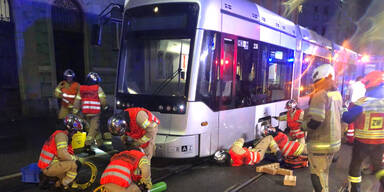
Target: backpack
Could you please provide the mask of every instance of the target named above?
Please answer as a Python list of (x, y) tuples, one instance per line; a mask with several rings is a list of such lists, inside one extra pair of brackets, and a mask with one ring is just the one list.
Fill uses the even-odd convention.
[(286, 157), (284, 159), (284, 167), (291, 169), (294, 169), (308, 167), (308, 157), (303, 155), (301, 155), (297, 157), (292, 156)]

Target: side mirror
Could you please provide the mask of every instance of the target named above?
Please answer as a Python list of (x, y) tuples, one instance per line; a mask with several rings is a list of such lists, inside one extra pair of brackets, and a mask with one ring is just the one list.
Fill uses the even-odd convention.
[(98, 24), (93, 24), (92, 27), (91, 39), (91, 43), (92, 45), (101, 46), (102, 34), (101, 30), (102, 30), (100, 25)]

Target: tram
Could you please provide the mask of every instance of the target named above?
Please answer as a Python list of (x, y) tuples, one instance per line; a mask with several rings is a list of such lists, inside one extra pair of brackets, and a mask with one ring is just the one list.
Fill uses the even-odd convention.
[[(248, 0), (130, 0), (125, 3), (115, 98), (115, 111), (131, 107), (144, 107), (154, 113), (161, 121), (156, 141), (156, 157), (179, 158), (202, 157), (213, 155), (218, 149), (228, 149), (237, 138), (242, 137), (247, 141), (251, 141), (260, 136), (262, 120), (270, 116), (277, 116), (286, 111), (285, 104), (288, 99), (294, 98), (303, 103), (307, 102), (312, 71), (315, 66), (325, 63), (331, 63), (336, 49), (333, 43), (310, 30), (300, 26)], [(273, 122), (283, 130), (286, 126), (286, 122)], [(342, 46), (338, 46), (339, 50), (346, 50)]]

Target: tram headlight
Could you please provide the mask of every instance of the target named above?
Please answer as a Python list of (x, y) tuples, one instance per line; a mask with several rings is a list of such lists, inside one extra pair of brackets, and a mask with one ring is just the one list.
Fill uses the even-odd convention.
[(175, 113), (177, 111), (177, 107), (175, 106), (174, 105), (172, 109)]
[(171, 111), (171, 106), (167, 106), (166, 109), (166, 111)]
[(180, 112), (184, 112), (184, 105), (179, 105), (179, 110)]
[(164, 107), (161, 105), (159, 105), (158, 108), (160, 111), (164, 110)]

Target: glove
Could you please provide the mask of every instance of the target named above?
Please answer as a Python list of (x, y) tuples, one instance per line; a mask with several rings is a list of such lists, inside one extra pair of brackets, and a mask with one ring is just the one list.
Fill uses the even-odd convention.
[(143, 178), (145, 177), (141, 178), (139, 184), (140, 184), (144, 185), (146, 189), (150, 190), (152, 187), (152, 185), (151, 178)]

